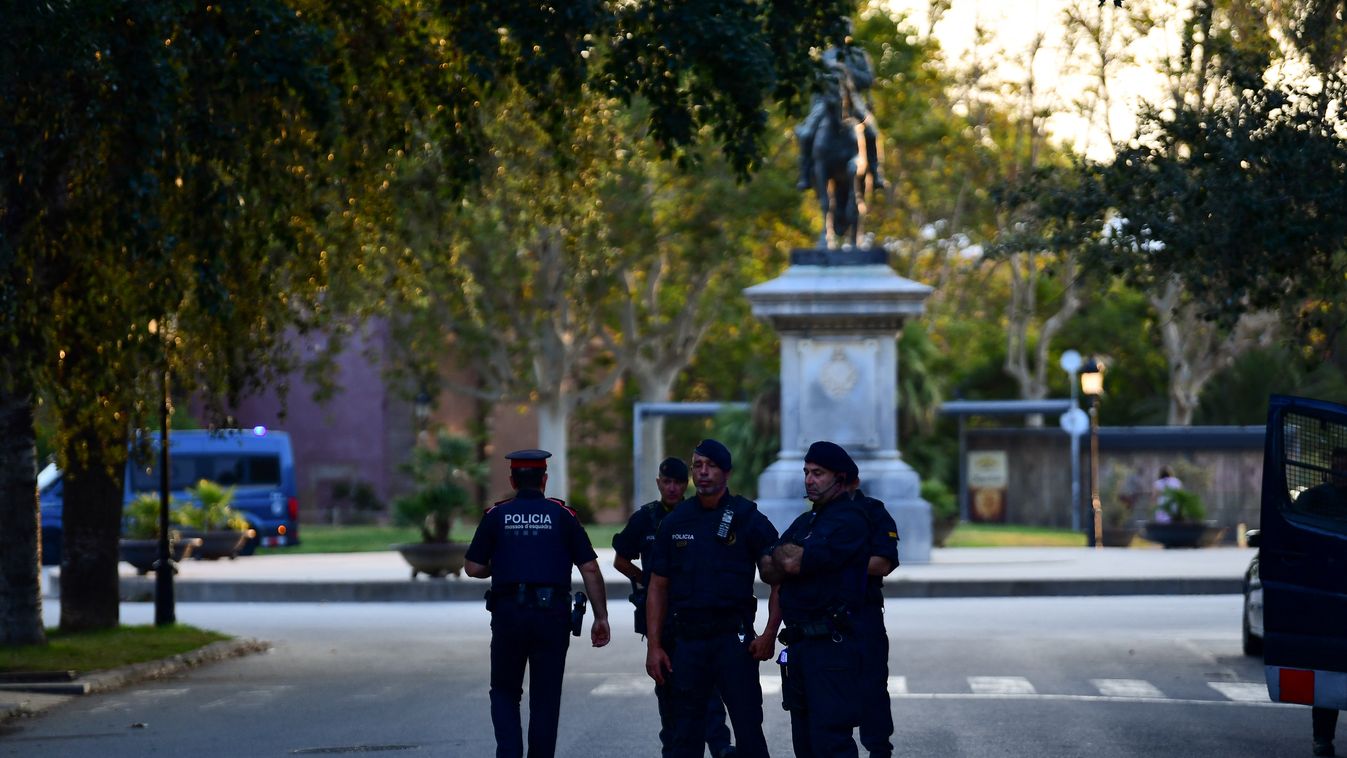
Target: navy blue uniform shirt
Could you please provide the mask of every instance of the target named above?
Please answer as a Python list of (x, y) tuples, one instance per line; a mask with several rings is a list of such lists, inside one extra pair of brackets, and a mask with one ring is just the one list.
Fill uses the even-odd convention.
[(795, 543), (804, 547), (799, 575), (787, 577), (780, 586), (780, 601), (783, 618), (788, 624), (819, 620), (840, 606), (858, 611), (864, 603), (867, 584), (867, 569), (872, 543), (871, 521), (865, 501), (844, 496), (802, 514), (790, 525), (777, 544)]
[(655, 536), (659, 525), (675, 506), (665, 507), (662, 501), (657, 500), (646, 504), (635, 512), (622, 530), (613, 537), (612, 545), (618, 555), (632, 561), (640, 560), (642, 576), (641, 585), (648, 587), (651, 570), (649, 564), (649, 556), (654, 544)]
[(545, 498), (539, 490), (518, 490), (515, 498), (499, 503), (484, 514), (466, 554), (466, 559), (481, 564), (491, 564), (493, 586), (523, 583), (546, 585), (570, 585), (572, 567), (596, 560), (597, 556), (586, 533), (573, 512), (558, 501)]
[[(771, 523), (752, 501), (725, 492), (715, 508), (705, 510), (695, 496), (683, 501), (660, 523), (652, 549), (647, 559), (649, 571), (669, 579), (669, 610), (674, 611), (689, 609), (727, 609), (755, 611), (754, 581), (758, 559), (774, 544), (778, 535)], [(734, 514), (727, 537), (722, 539), (718, 535), (727, 508)]]
[[(895, 522), (882, 501), (866, 496), (858, 489), (852, 496), (864, 504), (871, 526), (871, 536), (870, 555), (887, 559), (893, 567), (899, 566), (898, 551), (898, 535)], [(867, 589), (867, 603), (883, 605), (882, 589), (883, 577), (869, 575)]]

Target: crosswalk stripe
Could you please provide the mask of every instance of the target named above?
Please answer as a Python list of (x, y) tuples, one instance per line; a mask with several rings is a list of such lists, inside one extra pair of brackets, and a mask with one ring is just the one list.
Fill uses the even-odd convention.
[(890, 676), (888, 679), (887, 690), (890, 695), (904, 695), (908, 693), (907, 680), (906, 676)]
[(647, 694), (653, 694), (654, 681), (647, 675), (639, 674), (611, 676), (594, 688), (590, 694), (598, 696), (627, 696)]
[(975, 676), (966, 678), (973, 693), (980, 694), (1036, 694), (1033, 686), (1025, 677), (1013, 676)]
[(1270, 702), (1266, 684), (1258, 682), (1207, 682), (1208, 686), (1220, 693), (1232, 701), (1243, 702)]
[(1157, 688), (1147, 681), (1134, 679), (1090, 679), (1091, 684), (1098, 690), (1101, 695), (1115, 697), (1152, 698), (1163, 698), (1164, 694)]

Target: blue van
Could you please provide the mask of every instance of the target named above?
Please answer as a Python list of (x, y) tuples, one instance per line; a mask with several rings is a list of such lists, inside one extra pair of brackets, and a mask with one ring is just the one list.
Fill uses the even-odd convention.
[[(256, 534), (241, 550), (241, 554), (250, 554), (259, 546), (286, 546), (299, 544), (297, 486), (292, 448), (288, 433), (256, 427), (250, 430), (183, 430), (170, 433), (170, 489), (173, 497), (187, 499), (186, 490), (203, 478), (234, 489), (233, 507), (243, 514)], [(60, 564), (63, 496), (63, 484), (60, 471), (49, 465), (38, 476), (44, 565)], [(157, 450), (159, 434), (152, 434), (149, 441), (156, 453), (149, 462), (128, 461), (124, 485), (124, 504), (143, 493), (158, 493), (160, 485)]]
[(1297, 703), (1338, 710), (1347, 709), (1347, 407), (1324, 401), (1275, 395), (1270, 398), (1265, 445), (1257, 578), (1262, 584), (1262, 648), (1269, 697), (1275, 702)]

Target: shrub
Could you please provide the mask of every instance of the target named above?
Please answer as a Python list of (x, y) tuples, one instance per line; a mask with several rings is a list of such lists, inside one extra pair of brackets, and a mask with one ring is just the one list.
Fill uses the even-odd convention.
[(1162, 494), (1158, 508), (1168, 512), (1174, 522), (1200, 522), (1205, 520), (1206, 514), (1205, 508), (1197, 494), (1189, 490), (1183, 489), (1171, 489)]
[(430, 445), (413, 449), (411, 461), (404, 467), (411, 475), (418, 488), (415, 492), (394, 501), (394, 517), (400, 524), (420, 526), (424, 542), (447, 542), (453, 525), (469, 501), (470, 493), (468, 486), (485, 478), (485, 466), (476, 460), (475, 447), (471, 440), (440, 430)]
[(936, 479), (928, 479), (921, 482), (920, 491), (920, 497), (931, 504), (933, 520), (941, 521), (959, 518), (959, 510), (956, 495), (942, 482)]

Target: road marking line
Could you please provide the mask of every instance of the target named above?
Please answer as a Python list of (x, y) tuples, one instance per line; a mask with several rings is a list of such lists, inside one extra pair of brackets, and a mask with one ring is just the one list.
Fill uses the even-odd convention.
[(633, 674), (612, 676), (596, 686), (591, 692), (592, 695), (601, 696), (627, 696), (653, 694), (654, 681), (647, 675), (638, 675)]
[(966, 678), (973, 693), (978, 694), (1009, 695), (1032, 695), (1036, 692), (1033, 686), (1025, 677), (1013, 676), (976, 676)]
[(908, 694), (892, 696), (897, 699), (910, 700), (1017, 700), (1025, 701), (1042, 700), (1084, 702), (1218, 706), (1289, 708), (1304, 708), (1296, 704), (1285, 703), (1221, 700), (1208, 700), (1165, 698), (1120, 697), (1097, 695), (1019, 694), (941, 693), (912, 693)]
[(1249, 703), (1266, 703), (1271, 702), (1268, 693), (1266, 684), (1255, 682), (1208, 682), (1207, 685), (1233, 701)]
[(130, 693), (139, 698), (151, 699), (172, 696), (176, 697), (184, 695), (191, 690), (188, 688), (165, 688), (167, 689), (143, 690)]
[(907, 680), (907, 676), (890, 676), (888, 679), (887, 690), (890, 695), (903, 695), (908, 693)]
[(1104, 696), (1131, 698), (1164, 698), (1164, 694), (1157, 688), (1147, 681), (1134, 679), (1090, 679), (1091, 684)]

